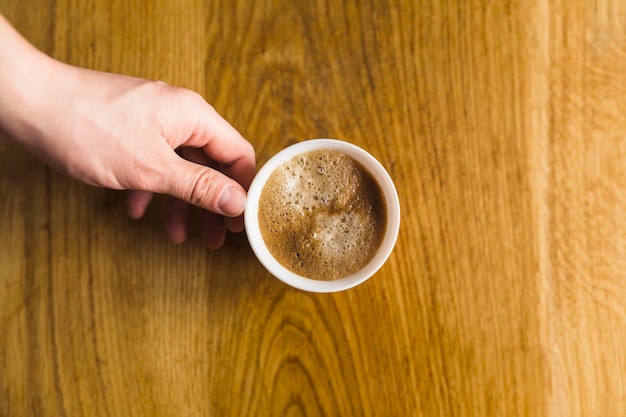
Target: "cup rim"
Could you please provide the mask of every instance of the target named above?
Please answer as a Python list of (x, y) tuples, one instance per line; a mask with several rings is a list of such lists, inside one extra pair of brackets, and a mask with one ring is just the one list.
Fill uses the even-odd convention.
[[(253, 180), (249, 188), (244, 216), (245, 228), (249, 243), (255, 255), (262, 265), (275, 277), (287, 284), (298, 289), (313, 292), (326, 293), (346, 290), (362, 283), (371, 277), (379, 270), (389, 257), (394, 247), (398, 236), (400, 223), (400, 207), (398, 195), (394, 184), (389, 174), (378, 160), (365, 150), (351, 143), (335, 139), (321, 138), (305, 140), (289, 146), (280, 151), (268, 160), (261, 168)], [(378, 182), (386, 200), (388, 217), (385, 235), (379, 249), (369, 263), (356, 273), (339, 279), (327, 281), (308, 278), (297, 274), (291, 271), (278, 262), (269, 251), (262, 237), (258, 220), (258, 205), (261, 193), (270, 175), (280, 164), (291, 159), (297, 155), (319, 149), (328, 149), (342, 152), (352, 157), (367, 169)]]

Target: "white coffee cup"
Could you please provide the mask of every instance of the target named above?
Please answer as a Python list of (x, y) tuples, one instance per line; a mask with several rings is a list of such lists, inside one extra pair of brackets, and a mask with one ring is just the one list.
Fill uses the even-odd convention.
[[(244, 216), (246, 233), (252, 249), (256, 256), (264, 267), (273, 275), (290, 286), (307, 291), (323, 293), (342, 291), (353, 287), (365, 281), (377, 272), (390, 256), (398, 236), (400, 221), (400, 207), (398, 195), (392, 179), (382, 165), (370, 154), (361, 148), (348, 142), (332, 139), (311, 139), (289, 146), (281, 151), (264, 164), (255, 177), (248, 191), (247, 202)], [(378, 183), (384, 195), (387, 206), (387, 226), (381, 245), (369, 263), (356, 273), (343, 278), (328, 281), (311, 279), (294, 273), (279, 263), (272, 255), (268, 249), (262, 237), (258, 219), (258, 212), (259, 200), (263, 189), (272, 172), (283, 163), (291, 160), (294, 156), (319, 149), (326, 149), (339, 151), (353, 158), (369, 171)]]

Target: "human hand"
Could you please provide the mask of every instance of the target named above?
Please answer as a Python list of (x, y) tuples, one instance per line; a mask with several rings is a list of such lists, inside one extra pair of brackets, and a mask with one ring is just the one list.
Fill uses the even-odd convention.
[(219, 248), (223, 243), (227, 229), (235, 232), (242, 231), (246, 191), (255, 173), (255, 159), (253, 147), (208, 104), (196, 93), (159, 82), (88, 70), (63, 64), (37, 53), (38, 64), (21, 70), (36, 73), (27, 81), (28, 74), (22, 74), (19, 86), (11, 83), (5, 95), (0, 100), (0, 122), (12, 136), (51, 166), (73, 178), (95, 186), (130, 190), (127, 209), (131, 217), (138, 218), (143, 215), (154, 193), (168, 194), (176, 198), (169, 203), (165, 224), (168, 237), (175, 243), (186, 239), (190, 204), (198, 206), (205, 210), (202, 223), (203, 242), (210, 248)]

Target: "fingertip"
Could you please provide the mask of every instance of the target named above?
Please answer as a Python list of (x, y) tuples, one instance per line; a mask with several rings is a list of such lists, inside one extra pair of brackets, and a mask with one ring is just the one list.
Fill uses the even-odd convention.
[(243, 231), (244, 229), (244, 219), (242, 215), (235, 217), (225, 217), (224, 220), (225, 225), (228, 230), (234, 233), (239, 233)]
[(209, 249), (214, 250), (221, 248), (225, 242), (226, 232), (226, 228), (223, 217), (211, 212), (204, 212), (202, 219), (201, 230), (203, 244)]
[(246, 203), (246, 194), (241, 188), (233, 186), (227, 186), (222, 191), (218, 201), (218, 208), (225, 216), (232, 217), (240, 216), (244, 211)]
[(167, 236), (170, 242), (176, 245), (179, 245), (185, 242), (187, 235), (185, 231), (179, 230), (175, 230), (177, 231), (166, 231)]
[(127, 198), (126, 209), (128, 216), (134, 219), (140, 219), (145, 213), (146, 209), (150, 202), (153, 196), (153, 193), (147, 191), (129, 190)]
[(175, 244), (181, 244), (186, 240), (190, 213), (190, 208), (189, 204), (181, 200), (173, 199), (168, 205), (166, 213), (165, 228), (166, 235), (171, 242)]

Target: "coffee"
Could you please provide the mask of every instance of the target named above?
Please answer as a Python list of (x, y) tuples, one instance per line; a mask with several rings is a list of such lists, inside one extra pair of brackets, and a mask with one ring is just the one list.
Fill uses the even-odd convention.
[(379, 185), (367, 169), (350, 156), (336, 150), (322, 149), (303, 153), (284, 163), (273, 171), (263, 189), (259, 200), (258, 219), (263, 240), (274, 258), (285, 267), (298, 275), (317, 280), (333, 280), (348, 276), (360, 270), (372, 259), (382, 242), (387, 226), (387, 211), (385, 197)]

